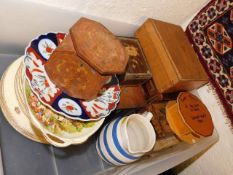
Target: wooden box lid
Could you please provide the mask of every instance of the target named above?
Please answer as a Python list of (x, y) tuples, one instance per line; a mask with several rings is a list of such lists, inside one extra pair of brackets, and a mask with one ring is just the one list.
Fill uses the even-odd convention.
[[(112, 76), (105, 76), (101, 75), (91, 67), (87, 64), (78, 56), (68, 51), (63, 52), (59, 51), (64, 48), (58, 46), (58, 51), (55, 50), (50, 57), (50, 59), (46, 62), (45, 67), (46, 72), (50, 79), (54, 84), (65, 92), (69, 95), (75, 98), (83, 99), (87, 100), (91, 100), (97, 97), (99, 91), (101, 90), (102, 86), (107, 83)], [(62, 57), (62, 62), (61, 60)]]
[(182, 118), (184, 123), (196, 134), (206, 137), (212, 135), (213, 131), (214, 128), (212, 119), (210, 114), (208, 110), (204, 104), (195, 96), (190, 93), (186, 92), (181, 92), (183, 93), (180, 93), (177, 99), (178, 109)]
[[(176, 85), (180, 82), (189, 81), (196, 81), (207, 82), (208, 80), (207, 76), (198, 58), (188, 40), (184, 32), (181, 27), (176, 25), (152, 19), (148, 19), (136, 32), (136, 36), (139, 40), (145, 54), (151, 70), (153, 79), (157, 87), (160, 92), (174, 92), (173, 90), (168, 89), (175, 85), (180, 86), (175, 89), (183, 88), (184, 84)], [(191, 89), (188, 86), (188, 89), (182, 89), (185, 90)]]
[(151, 78), (151, 75), (148, 64), (146, 60), (142, 49), (139, 42), (136, 38), (124, 37), (118, 37), (118, 38), (124, 47), (129, 57), (128, 63), (125, 72), (126, 76), (136, 76), (140, 75), (146, 77)]
[(214, 128), (213, 122), (210, 114), (208, 110), (204, 104), (195, 96), (190, 93), (186, 92), (181, 92), (178, 97), (176, 101), (169, 101), (166, 107), (166, 113), (168, 122), (171, 128), (176, 134), (180, 139), (191, 144), (197, 142), (200, 138), (205, 137), (211, 136), (213, 132)]
[(77, 54), (86, 62), (97, 71), (101, 74), (113, 74), (120, 73), (118, 74), (124, 73), (128, 60), (128, 55), (127, 55), (123, 46), (113, 33), (111, 32), (104, 26), (100, 23), (86, 18), (80, 18), (70, 29), (70, 33), (72, 41)]

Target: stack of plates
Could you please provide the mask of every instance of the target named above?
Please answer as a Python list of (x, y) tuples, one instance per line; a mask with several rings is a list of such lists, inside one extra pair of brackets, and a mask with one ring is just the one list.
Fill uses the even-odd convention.
[(46, 139), (45, 141), (42, 132), (32, 125), (27, 116), (27, 110), (25, 106), (24, 107), (20, 106), (19, 99), (17, 99), (16, 90), (16, 80), (16, 75), (19, 67), (22, 62), (22, 58), (19, 58), (14, 62), (10, 65), (3, 75), (1, 80), (0, 89), (0, 97), (1, 107), (5, 117), (10, 124), (20, 133), (22, 134), (26, 137), (35, 141), (37, 141), (43, 143), (47, 143)]
[(112, 80), (104, 87), (96, 99), (89, 101), (85, 101), (68, 96), (68, 95), (51, 82), (45, 71), (44, 66), (51, 53), (64, 38), (65, 34), (59, 33), (47, 33), (49, 34), (41, 35), (32, 41), (27, 48), (24, 56), (21, 57), (11, 64), (5, 72), (1, 81), (1, 91), (0, 93), (2, 110), (9, 123), (19, 132), (28, 138), (43, 143), (49, 143), (58, 147), (65, 147), (74, 144), (78, 144), (82, 143), (95, 133), (102, 124), (105, 118), (115, 109), (120, 97), (120, 90), (117, 78), (113, 76)]

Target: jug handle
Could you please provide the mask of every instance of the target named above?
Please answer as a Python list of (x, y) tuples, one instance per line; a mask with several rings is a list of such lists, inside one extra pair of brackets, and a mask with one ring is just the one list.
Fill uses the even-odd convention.
[(150, 121), (152, 119), (153, 115), (151, 112), (147, 112), (147, 111), (142, 114), (142, 115)]

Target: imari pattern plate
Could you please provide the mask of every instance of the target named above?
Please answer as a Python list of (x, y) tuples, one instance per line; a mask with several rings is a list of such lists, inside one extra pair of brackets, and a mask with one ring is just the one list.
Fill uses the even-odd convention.
[(57, 46), (64, 39), (65, 35), (64, 33), (49, 33), (38, 36), (39, 37), (31, 41), (31, 42), (25, 51), (24, 62), (26, 68), (25, 73), (31, 89), (42, 103), (47, 106), (54, 111), (71, 119), (85, 121), (98, 120), (107, 116), (115, 109), (118, 102), (120, 98), (120, 91), (118, 79), (114, 75), (110, 82), (104, 86), (96, 99), (90, 101), (86, 101), (71, 97), (64, 92), (60, 89), (54, 84), (50, 80), (45, 70), (44, 65), (47, 61), (53, 51)]

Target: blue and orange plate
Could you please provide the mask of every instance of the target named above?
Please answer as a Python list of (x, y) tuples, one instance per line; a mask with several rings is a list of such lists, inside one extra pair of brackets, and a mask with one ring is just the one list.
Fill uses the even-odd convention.
[(53, 84), (49, 78), (45, 70), (44, 65), (48, 60), (53, 51), (58, 45), (64, 39), (66, 34), (62, 33), (48, 33), (39, 36), (39, 37), (31, 41), (31, 42), (25, 51), (25, 55), (24, 60), (26, 77), (32, 90), (43, 104), (53, 110), (53, 111), (71, 119), (85, 121), (93, 121), (101, 119), (106, 117), (115, 109), (120, 98), (120, 89), (118, 80), (116, 76), (112, 76), (112, 80), (107, 84), (103, 86), (96, 99), (90, 101), (86, 101), (71, 97), (64, 92)]

